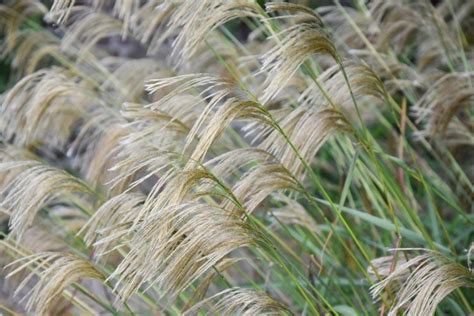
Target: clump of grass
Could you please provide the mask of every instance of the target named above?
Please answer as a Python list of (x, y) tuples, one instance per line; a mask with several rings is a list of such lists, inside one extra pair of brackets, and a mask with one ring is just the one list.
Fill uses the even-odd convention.
[(472, 310), (474, 277), (471, 262), (472, 257), (474, 176), (473, 85), (474, 43), (469, 25), (474, 18), (474, 5), (458, 0), (408, 2), (402, 0), (343, 3), (336, 0), (329, 6), (307, 7), (308, 1), (266, 2), (250, 0), (152, 1), (92, 1), (82, 5), (75, 1), (56, 0), (48, 7), (40, 0), (20, 0), (0, 5), (1, 57), (10, 62), (7, 91), (0, 95), (0, 219), (8, 224), (0, 239), (2, 282), (6, 277), (6, 299), (0, 296), (0, 310), (7, 312), (134, 315), (158, 314), (287, 315), (398, 315), (469, 314)]

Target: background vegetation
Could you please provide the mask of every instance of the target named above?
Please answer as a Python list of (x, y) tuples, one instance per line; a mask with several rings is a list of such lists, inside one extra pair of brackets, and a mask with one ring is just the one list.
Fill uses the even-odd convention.
[(459, 0), (302, 1), (280, 2), (245, 0), (56, 1), (20, 0), (0, 4), (0, 222), (0, 313), (42, 315), (179, 315), (183, 314), (238, 315), (467, 315), (473, 311), (473, 277), (474, 119), (474, 2)]

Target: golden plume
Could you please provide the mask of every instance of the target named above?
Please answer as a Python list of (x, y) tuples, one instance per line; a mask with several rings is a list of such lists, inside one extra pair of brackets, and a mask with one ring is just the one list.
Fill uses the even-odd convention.
[(241, 219), (240, 214), (236, 214), (217, 207), (196, 203), (186, 203), (179, 205), (166, 207), (148, 218), (137, 227), (137, 231), (130, 243), (130, 250), (109, 279), (117, 278), (118, 282), (116, 287), (123, 299), (127, 299), (143, 285), (149, 287), (156, 285), (165, 293), (173, 297), (186, 288), (200, 277), (208, 272), (226, 256), (238, 248), (257, 243), (258, 238), (253, 230)]
[(46, 207), (60, 200), (74, 202), (74, 194), (90, 194), (91, 192), (85, 183), (64, 171), (41, 163), (33, 160), (25, 160), (27, 161), (7, 162), (0, 163), (0, 171), (4, 172), (14, 168), (20, 168), (22, 169), (9, 183), (5, 185), (1, 193), (4, 197), (1, 205), (10, 211), (10, 223), (11, 235), (20, 240), (25, 232), (32, 224), (37, 213), (44, 207)]
[(210, 303), (208, 302), (216, 301), (214, 306), (209, 312), (217, 314), (230, 315), (243, 315), (247, 316), (256, 315), (293, 315), (287, 307), (270, 296), (265, 292), (252, 289), (240, 288), (230, 288), (214, 295), (197, 304), (187, 311), (184, 315), (192, 315), (200, 309), (204, 305)]
[(39, 315), (47, 315), (50, 307), (54, 305), (55, 301), (68, 286), (84, 278), (98, 279), (103, 281), (104, 277), (89, 261), (68, 253), (44, 252), (45, 253), (36, 254), (22, 258), (11, 263), (7, 266), (22, 265), (7, 275), (10, 277), (31, 266), (35, 266), (34, 267), (28, 277), (24, 279), (15, 292), (18, 293), (28, 285), (29, 281), (39, 274), (39, 280), (30, 291), (28, 295), (29, 297), (26, 306), (27, 309), (34, 312)]
[[(434, 315), (438, 305), (444, 298), (457, 289), (463, 287), (474, 287), (474, 279), (472, 274), (468, 269), (445, 256), (439, 253), (423, 249), (423, 253), (413, 258), (407, 260), (403, 259), (397, 262), (392, 270), (384, 279), (370, 289), (374, 299), (379, 300), (380, 296), (387, 290), (389, 291), (389, 297), (394, 297), (394, 301), (390, 308), (388, 315), (393, 316), (397, 315), (401, 312), (405, 315)], [(402, 252), (399, 256), (404, 256), (409, 249), (397, 249)], [(387, 261), (386, 260), (372, 262), (376, 264)]]

